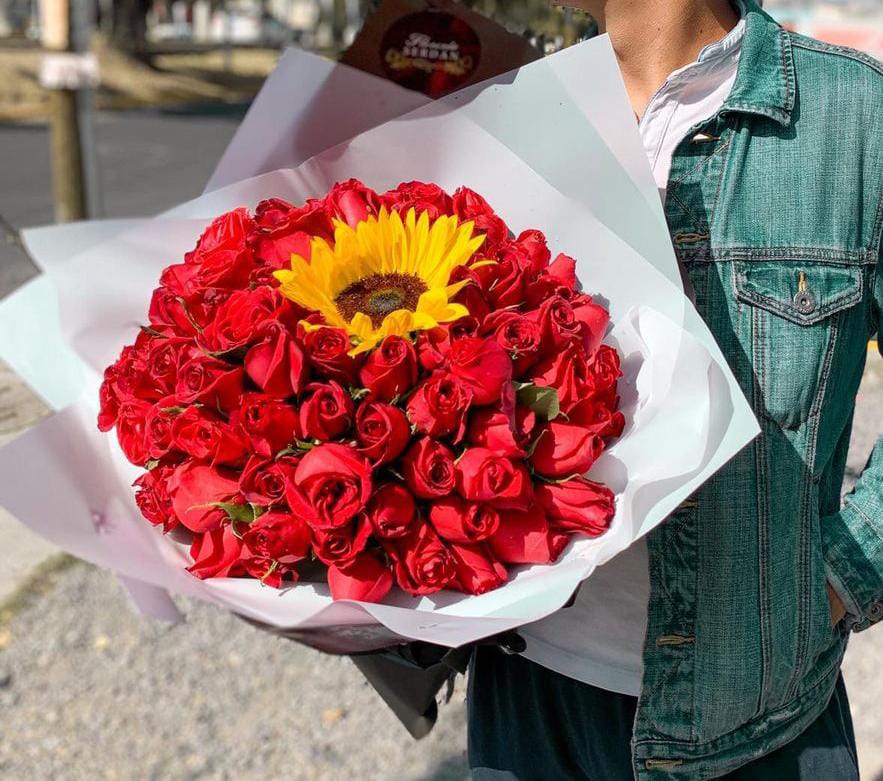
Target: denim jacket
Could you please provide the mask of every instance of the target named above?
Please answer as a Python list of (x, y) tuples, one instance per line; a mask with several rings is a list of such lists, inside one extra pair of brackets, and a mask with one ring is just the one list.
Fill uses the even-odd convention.
[[(675, 151), (665, 207), (673, 241), (696, 295), (696, 305), (719, 343), (760, 422), (763, 433), (649, 536), (651, 591), (644, 677), (633, 741), (634, 771), (638, 781), (713, 779), (794, 739), (823, 711), (834, 688), (849, 633), (883, 620), (883, 440), (875, 449), (854, 491), (841, 503), (841, 491), (856, 395), (866, 360), (868, 337), (878, 333), (883, 302), (883, 274), (879, 271), (883, 222), (883, 67), (869, 56), (786, 32), (750, 1), (743, 50), (734, 90), (717, 115), (693, 129)], [(826, 583), (830, 581), (848, 607), (850, 617), (832, 629)]]

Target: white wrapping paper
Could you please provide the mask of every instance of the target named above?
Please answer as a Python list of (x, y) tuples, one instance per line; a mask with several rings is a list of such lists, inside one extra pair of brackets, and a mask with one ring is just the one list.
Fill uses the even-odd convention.
[[(456, 646), (537, 620), (562, 607), (582, 580), (657, 524), (758, 433), (755, 420), (710, 333), (683, 294), (663, 215), (608, 41), (600, 38), (433, 104), (366, 75), (294, 51), (284, 58), (223, 158), (206, 194), (154, 219), (118, 225), (95, 224), (30, 232), (25, 238), (46, 274), (0, 304), (0, 323), (18, 323), (15, 330), (0, 329), (0, 355), (60, 412), (0, 451), (0, 502), (16, 517), (63, 548), (126, 577), (137, 604), (155, 616), (176, 617), (165, 590), (210, 601), (329, 650), (352, 651), (381, 646), (397, 636)], [(551, 248), (575, 256), (584, 290), (607, 301), (615, 324), (607, 340), (621, 351), (624, 375), (621, 386), (627, 430), (598, 462), (589, 477), (606, 482), (617, 493), (617, 511), (610, 531), (596, 540), (577, 539), (556, 565), (518, 568), (504, 588), (476, 597), (449, 592), (417, 599), (396, 591), (381, 605), (331, 601), (326, 585), (304, 584), (279, 591), (242, 579), (198, 580), (186, 573), (187, 551), (140, 518), (130, 485), (141, 471), (127, 463), (114, 438), (96, 430), (97, 392), (102, 371), (134, 337), (162, 269), (191, 248), (209, 220), (221, 212), (274, 196), (297, 202), (322, 195), (336, 182), (355, 176), (380, 191), (412, 179), (432, 181), (451, 191), (464, 184), (483, 194), (514, 231), (535, 227), (546, 232)], [(331, 126), (324, 136), (315, 132), (316, 116)], [(328, 150), (350, 131), (362, 134)], [(285, 94), (302, 96), (286, 106)]]

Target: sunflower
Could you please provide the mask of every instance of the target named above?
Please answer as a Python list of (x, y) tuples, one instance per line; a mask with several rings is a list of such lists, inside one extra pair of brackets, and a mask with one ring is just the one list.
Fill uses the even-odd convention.
[(396, 212), (389, 213), (384, 207), (376, 217), (372, 216), (352, 227), (342, 221), (335, 221), (334, 246), (317, 237), (312, 239), (310, 261), (292, 254), (291, 270), (275, 271), (282, 295), (308, 309), (321, 313), (325, 322), (321, 325), (304, 323), (309, 330), (328, 326), (346, 329), (354, 344), (352, 354), (367, 352), (389, 335), (404, 336), (456, 320), (469, 314), (465, 306), (450, 301), (468, 282), (449, 284), (452, 270), (469, 262), (484, 242), (484, 235), (475, 236), (473, 222), (460, 222), (455, 216), (443, 216), (431, 221), (426, 211), (417, 216), (415, 209), (410, 209), (404, 219)]

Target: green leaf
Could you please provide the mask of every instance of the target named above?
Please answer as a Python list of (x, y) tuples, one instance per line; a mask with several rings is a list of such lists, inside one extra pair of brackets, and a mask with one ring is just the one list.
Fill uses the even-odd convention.
[(169, 415), (177, 415), (181, 414), (187, 410), (187, 406), (171, 406), (169, 407), (161, 408), (162, 412)]
[(210, 505), (222, 509), (227, 515), (231, 522), (238, 523), (252, 524), (257, 518), (253, 505), (221, 502), (217, 502)]
[(547, 420), (553, 420), (561, 414), (559, 394), (555, 388), (529, 384), (517, 390), (517, 398), (519, 402)]
[(145, 467), (147, 471), (151, 471), (159, 465), (160, 461), (157, 459), (151, 459), (146, 463)]

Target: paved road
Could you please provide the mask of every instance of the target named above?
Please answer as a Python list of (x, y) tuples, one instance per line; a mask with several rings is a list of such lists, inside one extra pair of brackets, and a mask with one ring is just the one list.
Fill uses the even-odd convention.
[[(169, 779), (310, 779), (449, 781), (465, 778), (463, 693), (459, 692), (444, 713), (438, 730), (425, 743), (413, 744), (346, 660), (329, 658), (258, 632), (211, 607), (185, 604), (190, 623), (171, 629), (143, 622), (126, 609), (123, 595), (111, 576), (79, 564), (52, 578), (54, 585), (12, 617), (0, 615), (0, 705), (3, 739), (0, 743), (0, 780), (49, 779), (53, 781)], [(135, 112), (99, 115), (96, 128), (106, 217), (144, 216), (198, 194), (239, 120), (235, 115)], [(38, 126), (0, 127), (0, 214), (18, 228), (52, 221), (47, 132)], [(883, 675), (883, 628), (854, 637), (845, 668), (855, 714), (865, 780), (883, 781)], [(860, 470), (875, 438), (883, 433), (883, 363), (876, 357), (860, 394), (856, 430), (849, 462), (852, 475)], [(40, 414), (39, 407), (0, 369), (0, 434)], [(34, 273), (30, 265), (14, 247), (0, 243), (0, 298)], [(0, 532), (6, 550), (15, 545), (10, 519), (0, 516)]]

